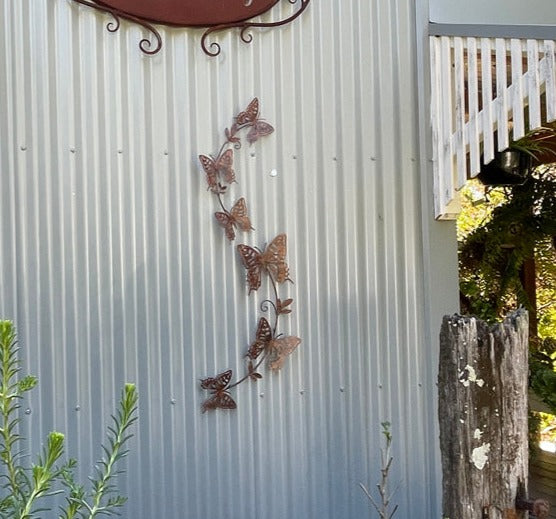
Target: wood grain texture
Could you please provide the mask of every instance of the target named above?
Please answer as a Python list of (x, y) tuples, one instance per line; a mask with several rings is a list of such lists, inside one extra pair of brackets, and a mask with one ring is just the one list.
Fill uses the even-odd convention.
[(479, 519), (484, 509), (488, 510), (490, 519), (513, 517), (524, 517), (522, 512), (512, 512), (519, 488), (527, 489), (528, 459), (527, 424), (528, 331), (528, 316), (525, 310), (519, 310), (506, 318), (503, 323), (492, 326), (473, 317), (452, 316), (444, 318), (440, 334), (439, 397), (440, 438), (443, 475), (443, 515), (452, 519)]

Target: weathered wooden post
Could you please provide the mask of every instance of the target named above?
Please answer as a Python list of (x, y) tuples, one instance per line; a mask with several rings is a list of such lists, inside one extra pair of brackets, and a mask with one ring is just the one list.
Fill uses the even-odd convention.
[(439, 414), (443, 480), (443, 516), (450, 519), (516, 519), (525, 517), (525, 512), (516, 509), (516, 498), (526, 498), (528, 467), (528, 414), (527, 410), (528, 366), (528, 316), (526, 310), (518, 310), (499, 324), (492, 326), (473, 317), (446, 316), (443, 321), (440, 337), (439, 392)]

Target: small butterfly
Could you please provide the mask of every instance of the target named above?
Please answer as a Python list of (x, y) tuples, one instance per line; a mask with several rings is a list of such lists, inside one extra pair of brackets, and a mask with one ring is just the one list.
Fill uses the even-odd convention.
[(206, 389), (215, 391), (219, 391), (223, 390), (227, 387), (230, 382), (232, 375), (232, 370), (228, 370), (219, 374), (215, 377), (209, 377), (202, 380), (200, 384), (202, 389)]
[(247, 134), (246, 138), (249, 144), (252, 144), (257, 141), (259, 137), (263, 137), (269, 135), (274, 132), (274, 128), (270, 124), (266, 122), (261, 120), (256, 120), (253, 124)]
[(261, 273), (264, 269), (276, 283), (281, 283), (289, 279), (289, 272), (287, 264), (285, 260), (287, 249), (287, 239), (286, 234), (280, 234), (273, 239), (263, 252), (247, 245), (238, 245), (238, 251), (241, 257), (243, 264), (247, 271), (247, 281), (249, 288), (249, 293), (253, 290), (257, 290), (261, 284)]
[(221, 177), (229, 184), (235, 182), (235, 173), (233, 169), (233, 149), (230, 148), (225, 151), (215, 160), (211, 157), (204, 155), (199, 155), (199, 159), (206, 175), (208, 185), (210, 190), (216, 193), (221, 192), (221, 187), (219, 182)]
[(255, 360), (260, 354), (268, 345), (272, 338), (272, 330), (270, 325), (268, 321), (265, 317), (261, 317), (259, 321), (254, 342), (250, 346), (246, 356), (252, 360)]
[(236, 125), (241, 126), (254, 123), (257, 120), (259, 112), (259, 102), (258, 98), (254, 98), (249, 104), (246, 109), (238, 114), (236, 118)]
[(278, 370), (282, 367), (286, 357), (294, 351), (298, 347), (301, 342), (300, 338), (293, 336), (288, 336), (279, 338), (270, 341), (269, 346), (271, 353), (269, 360), (269, 368), (273, 370)]
[(247, 213), (247, 206), (244, 198), (242, 197), (236, 202), (229, 212), (216, 212), (215, 217), (218, 222), (225, 230), (226, 237), (231, 241), (235, 239), (235, 234), (234, 227), (246, 232), (247, 232), (253, 229)]
[(215, 377), (209, 377), (202, 380), (200, 384), (202, 389), (207, 389), (212, 391), (213, 395), (202, 404), (202, 413), (206, 412), (207, 410), (220, 408), (225, 409), (236, 409), (236, 403), (226, 390), (230, 382), (232, 375), (232, 370), (228, 370), (219, 374)]
[(222, 390), (217, 392), (202, 404), (202, 411), (203, 413), (209, 410), (219, 409), (236, 409), (237, 405), (233, 398), (226, 391)]

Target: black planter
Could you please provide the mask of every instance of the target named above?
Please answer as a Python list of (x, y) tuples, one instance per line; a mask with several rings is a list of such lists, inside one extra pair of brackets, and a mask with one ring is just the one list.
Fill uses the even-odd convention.
[(532, 167), (532, 156), (518, 150), (507, 149), (501, 152), (496, 152), (495, 157), (490, 163), (483, 165), (477, 178), (484, 184), (490, 186), (518, 185), (524, 183)]

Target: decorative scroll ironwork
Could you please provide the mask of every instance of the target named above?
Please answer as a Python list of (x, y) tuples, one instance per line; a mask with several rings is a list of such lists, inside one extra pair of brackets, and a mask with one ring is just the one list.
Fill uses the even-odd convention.
[[(262, 312), (269, 313), (272, 317), (260, 317), (255, 336), (246, 353), (246, 373), (236, 381), (232, 381), (233, 374), (232, 370), (227, 370), (214, 376), (202, 379), (200, 385), (202, 389), (210, 391), (210, 396), (202, 405), (202, 412), (217, 409), (236, 409), (236, 403), (230, 393), (231, 389), (248, 380), (256, 381), (262, 378), (259, 369), (266, 358), (269, 369), (278, 370), (282, 367), (286, 359), (301, 343), (301, 338), (294, 336), (284, 336), (278, 332), (279, 316), (290, 314), (293, 298), (281, 299), (279, 295), (278, 286), (286, 281), (291, 281), (286, 260), (287, 252), (287, 236), (283, 233), (278, 235), (263, 249), (244, 244), (237, 245), (238, 254), (246, 271), (247, 285), (250, 293), (260, 288), (263, 276), (269, 277), (273, 292), (273, 298), (264, 300), (260, 307)], [(261, 137), (271, 134), (275, 130), (270, 124), (259, 117), (259, 102), (256, 98), (251, 101), (246, 109), (238, 114), (233, 125), (225, 130), (226, 140), (215, 157), (204, 155), (199, 156), (200, 163), (205, 174), (208, 188), (218, 199), (221, 211), (215, 212), (215, 218), (223, 228), (228, 241), (234, 241), (236, 231), (251, 232), (252, 228), (245, 199), (240, 197), (229, 210), (226, 206), (223, 197), (231, 183), (235, 182), (235, 172), (233, 168), (233, 152), (241, 148), (241, 140), (238, 134), (241, 130), (247, 130), (246, 139), (250, 145)]]
[[(282, 26), (287, 24), (294, 20), (302, 14), (309, 4), (310, 0), (300, 0), (300, 8), (290, 16), (282, 20), (271, 22), (245, 22), (225, 24), (216, 25), (205, 30), (201, 40), (201, 47), (206, 54), (214, 57), (220, 54), (221, 48), (217, 42), (212, 42), (207, 47), (207, 38), (213, 33), (232, 28), (236, 28), (240, 29), (240, 38), (243, 42), (248, 44), (253, 41), (253, 35), (247, 32), (253, 28), (265, 28)], [(292, 4), (297, 3), (297, 0), (287, 0)]]
[(149, 31), (157, 42), (153, 44), (152, 40), (148, 38), (141, 39), (139, 43), (139, 47), (142, 52), (148, 55), (153, 55), (159, 52), (162, 47), (162, 38), (159, 32), (149, 21), (124, 12), (97, 2), (96, 0), (72, 0), (76, 2), (96, 9), (110, 14), (115, 20), (108, 22), (106, 27), (109, 32), (117, 32), (121, 24), (120, 19), (124, 19), (139, 25)]
[[(221, 51), (220, 43), (206, 41), (213, 33), (235, 28), (240, 30), (239, 36), (242, 41), (249, 44), (253, 41), (253, 36), (249, 31), (254, 28), (265, 28), (282, 26), (291, 22), (301, 15), (309, 5), (310, 0), (286, 0), (291, 4), (299, 4), (298, 9), (285, 19), (272, 22), (250, 22), (245, 20), (260, 15), (281, 0), (267, 0), (263, 7), (257, 11), (254, 2), (260, 2), (264, 0), (245, 0), (242, 7), (247, 10), (243, 16), (234, 11), (233, 15), (228, 14), (230, 9), (224, 10), (220, 9), (213, 21), (200, 23), (194, 19), (189, 23), (183, 13), (187, 13), (188, 3), (205, 1), (207, 0), (183, 0), (179, 14), (173, 22), (172, 13), (165, 12), (165, 16), (156, 15), (156, 1), (152, 0), (151, 8), (153, 12), (127, 6), (126, 0), (72, 0), (78, 3), (109, 14), (115, 19), (107, 23), (107, 31), (112, 32), (118, 31), (123, 19), (139, 25), (151, 33), (152, 37), (140, 39), (139, 47), (142, 52), (149, 55), (157, 54), (162, 49), (162, 37), (154, 24), (161, 24), (176, 27), (206, 27), (201, 39), (201, 47), (206, 54), (213, 57), (219, 55)], [(124, 9), (117, 6), (122, 4), (127, 7)]]

